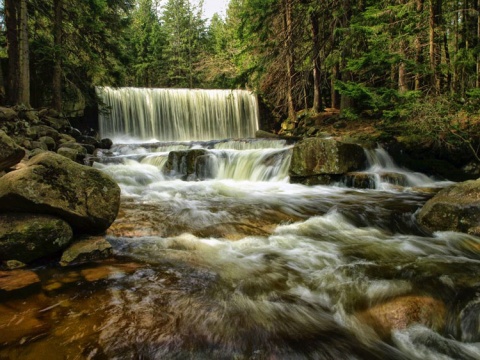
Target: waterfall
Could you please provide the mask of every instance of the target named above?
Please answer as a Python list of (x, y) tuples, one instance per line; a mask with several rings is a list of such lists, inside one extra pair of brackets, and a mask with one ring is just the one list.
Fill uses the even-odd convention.
[(99, 117), (99, 127), (101, 136), (116, 140), (127, 137), (143, 141), (154, 139), (161, 141), (186, 141), (253, 137), (258, 129), (258, 108), (256, 96), (246, 90), (210, 90), (125, 88), (97, 87), (95, 91), (103, 104)]
[(411, 171), (397, 165), (393, 159), (383, 147), (378, 147), (375, 149), (364, 149), (369, 167), (363, 171), (347, 173), (343, 177), (339, 185), (341, 186), (387, 190), (400, 187), (442, 187), (448, 185), (448, 182), (439, 182), (421, 173)]

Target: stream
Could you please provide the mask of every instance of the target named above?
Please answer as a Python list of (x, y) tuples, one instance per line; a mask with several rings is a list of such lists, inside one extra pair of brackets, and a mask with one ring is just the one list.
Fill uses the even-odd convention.
[[(105, 152), (94, 166), (112, 176), (122, 188), (122, 203), (119, 216), (108, 232), (107, 239), (114, 246), (114, 259), (93, 264), (66, 268), (46, 266), (35, 269), (42, 280), (42, 290), (0, 303), (0, 310), (17, 312), (15, 323), (1, 323), (0, 359), (408, 359), (480, 359), (480, 239), (465, 234), (444, 232), (430, 233), (418, 227), (415, 214), (436, 189), (448, 184), (398, 168), (381, 148), (369, 153), (370, 167), (366, 171), (377, 179), (374, 189), (351, 189), (340, 183), (329, 186), (307, 186), (288, 183), (288, 167), (292, 147), (281, 141), (244, 140), (215, 142), (124, 144)], [(208, 159), (196, 172), (205, 178), (189, 181), (182, 159), (168, 171), (164, 170), (170, 152), (203, 148)], [(405, 174), (404, 186), (382, 182), (380, 174), (387, 170)], [(36, 328), (19, 341), (8, 344), (5, 339), (23, 327)]]

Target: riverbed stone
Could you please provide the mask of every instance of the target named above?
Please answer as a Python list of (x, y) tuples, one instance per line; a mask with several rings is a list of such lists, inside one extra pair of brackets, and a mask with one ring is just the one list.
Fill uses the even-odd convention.
[(41, 258), (53, 255), (68, 245), (72, 239), (73, 235), (71, 227), (63, 220), (53, 216), (29, 214), (11, 213), (13, 214), (0, 214), (0, 261), (16, 260), (24, 263), (28, 263)]
[(13, 270), (9, 271), (0, 271), (0, 292), (9, 292), (9, 293), (20, 290), (39, 285), (40, 283), (40, 279), (36, 273), (32, 271), (28, 270)]
[(5, 132), (0, 130), (0, 171), (7, 169), (21, 161), (21, 160), (25, 155), (25, 150), (18, 146)]
[(383, 338), (388, 338), (393, 330), (402, 330), (414, 324), (424, 325), (437, 332), (442, 332), (446, 323), (446, 305), (441, 301), (432, 297), (416, 295), (406, 295), (378, 304), (364, 311), (357, 313), (357, 317), (361, 322), (370, 326)]
[(456, 231), (470, 234), (480, 236), (480, 179), (456, 184), (442, 190), (425, 204), (418, 215), (418, 220), (420, 224), (432, 231)]
[(94, 237), (90, 237), (78, 240), (71, 245), (64, 251), (60, 261), (60, 265), (65, 266), (74, 265), (98, 260), (105, 259), (111, 256), (112, 252), (112, 245), (106, 240), (104, 236), (96, 236)]
[(0, 178), (0, 212), (13, 211), (50, 214), (60, 217), (69, 223), (77, 233), (97, 234), (103, 232), (111, 225), (117, 215), (120, 202), (120, 188), (109, 176), (95, 169), (78, 164), (60, 155), (50, 152), (44, 152), (30, 159), (25, 168), (11, 172)]
[(313, 178), (325, 175), (340, 175), (365, 168), (366, 162), (366, 156), (362, 147), (358, 145), (354, 144), (340, 142), (333, 139), (309, 138), (299, 142), (294, 146), (293, 151), (291, 164), (289, 169), (290, 177), (296, 182), (306, 182), (309, 177)]

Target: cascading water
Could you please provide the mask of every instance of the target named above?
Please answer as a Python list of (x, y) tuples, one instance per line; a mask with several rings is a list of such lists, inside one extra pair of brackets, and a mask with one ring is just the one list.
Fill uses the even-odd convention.
[(253, 137), (258, 127), (258, 108), (256, 96), (246, 90), (202, 90), (180, 89), (115, 88), (105, 87), (96, 87), (96, 93), (104, 105), (99, 117), (100, 134), (104, 137), (109, 137), (116, 141), (120, 137), (124, 139), (131, 138), (142, 141), (154, 139), (161, 141), (185, 141)]
[(399, 186), (402, 187), (443, 187), (452, 183), (446, 181), (440, 182), (421, 173), (411, 171), (407, 169), (399, 167), (385, 149), (378, 147), (374, 149), (365, 149), (365, 153), (367, 158), (368, 167), (365, 171), (352, 173), (345, 175), (340, 185), (351, 187), (355, 187), (385, 190), (389, 190), (394, 189)]
[[(480, 359), (480, 239), (466, 234), (443, 232), (431, 234), (417, 225), (414, 214), (431, 195), (411, 187), (387, 189), (352, 189), (336, 186), (306, 186), (288, 183), (288, 167), (292, 150), (285, 141), (244, 139), (167, 143), (117, 144), (93, 165), (115, 178), (122, 190), (122, 202), (119, 216), (107, 234), (116, 257), (111, 262), (61, 269), (39, 269), (43, 290), (27, 297), (0, 305), (0, 318), (15, 309), (21, 316), (0, 323), (0, 358), (36, 359), (47, 351), (60, 359), (273, 359)], [(383, 150), (372, 152), (370, 172), (407, 171), (394, 166)], [(9, 340), (23, 325), (36, 329), (14, 342)], [(428, 178), (421, 185), (438, 185)]]

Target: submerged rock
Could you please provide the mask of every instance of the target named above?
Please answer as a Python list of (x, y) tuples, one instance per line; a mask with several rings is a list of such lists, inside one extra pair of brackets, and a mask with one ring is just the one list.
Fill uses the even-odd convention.
[(63, 266), (83, 263), (108, 258), (112, 253), (112, 246), (102, 235), (97, 237), (91, 237), (77, 241), (71, 245), (68, 249), (65, 250), (61, 258), (60, 263)]
[(341, 175), (348, 172), (360, 170), (365, 167), (366, 161), (366, 156), (362, 147), (358, 145), (354, 144), (339, 142), (333, 139), (309, 138), (296, 144), (293, 150), (292, 159), (289, 171), (291, 179), (296, 182), (315, 184), (315, 179), (319, 179), (317, 183), (322, 184), (330, 178), (338, 178), (334, 175)]
[(457, 184), (442, 190), (425, 204), (418, 215), (418, 220), (420, 224), (432, 231), (455, 231), (462, 232), (478, 236), (480, 235), (480, 179), (465, 182)]
[(21, 160), (25, 155), (25, 150), (18, 146), (5, 132), (0, 130), (0, 171), (7, 169), (21, 161)]
[(32, 271), (26, 270), (14, 270), (10, 271), (0, 271), (0, 292), (11, 292), (29, 288), (40, 284), (40, 279), (36, 273)]
[(22, 214), (0, 214), (0, 261), (16, 260), (24, 263), (28, 263), (41, 258), (55, 254), (67, 246), (73, 237), (72, 229), (66, 222), (61, 219), (52, 216), (44, 215)]
[(441, 301), (427, 296), (413, 296), (402, 296), (374, 306), (364, 311), (357, 314), (357, 317), (360, 321), (369, 325), (376, 331), (378, 335), (385, 338), (389, 336), (393, 330), (399, 330), (404, 329), (413, 324), (420, 324), (428, 327), (435, 331), (440, 332), (445, 328), (446, 310), (445, 304)]
[(77, 232), (95, 234), (105, 231), (117, 217), (120, 201), (120, 188), (109, 176), (95, 169), (80, 165), (60, 155), (46, 151), (34, 157), (27, 163), (27, 167), (7, 174), (0, 179), (0, 211), (14, 211), (52, 214), (66, 220)]

